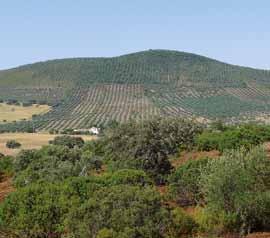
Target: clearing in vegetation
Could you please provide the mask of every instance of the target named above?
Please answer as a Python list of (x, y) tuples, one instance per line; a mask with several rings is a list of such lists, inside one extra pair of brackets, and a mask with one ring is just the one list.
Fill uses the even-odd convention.
[[(46, 133), (5, 133), (0, 135), (0, 153), (7, 155), (16, 155), (20, 151), (23, 149), (39, 149), (43, 146), (46, 145), (58, 135), (53, 135)], [(18, 149), (10, 149), (6, 147), (6, 142), (10, 140), (15, 140), (19, 142), (22, 146)], [(89, 136), (83, 135), (77, 137), (82, 137), (85, 141), (89, 141), (96, 138), (94, 137), (96, 136)]]
[(30, 106), (25, 107), (21, 105), (9, 105), (5, 103), (0, 103), (0, 123), (4, 123), (16, 121), (25, 120), (31, 120), (33, 115), (37, 115), (46, 113), (50, 111), (51, 107), (47, 105), (42, 105), (34, 104)]

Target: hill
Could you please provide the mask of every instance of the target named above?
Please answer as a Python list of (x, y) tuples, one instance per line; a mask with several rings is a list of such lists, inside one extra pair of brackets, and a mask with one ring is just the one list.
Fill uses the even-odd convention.
[(270, 71), (237, 66), (224, 63), (205, 57), (189, 53), (163, 50), (151, 50), (112, 58), (79, 58), (47, 61), (23, 66), (8, 70), (0, 71), (0, 100), (15, 99), (21, 101), (34, 100), (46, 102), (53, 106), (53, 110), (34, 119), (35, 126), (42, 129), (82, 128), (104, 124), (111, 120), (124, 121), (133, 118), (138, 120), (150, 118), (156, 115), (190, 117), (201, 117), (209, 119), (240, 120), (252, 119), (262, 115), (268, 115), (270, 111)]

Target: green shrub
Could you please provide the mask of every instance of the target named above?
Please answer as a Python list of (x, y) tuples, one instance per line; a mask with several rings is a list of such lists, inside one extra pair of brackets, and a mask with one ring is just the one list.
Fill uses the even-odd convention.
[(196, 214), (194, 218), (196, 223), (198, 226), (198, 231), (200, 232), (214, 235), (213, 237), (216, 237), (215, 234), (219, 234), (230, 233), (233, 231), (235, 231), (235, 227), (237, 223), (237, 217), (235, 214), (229, 213), (225, 213), (224, 211), (220, 211), (215, 213), (212, 211), (206, 208), (199, 208), (201, 209), (197, 209)]
[(167, 232), (166, 233), (166, 237), (169, 238), (173, 238), (180, 237), (184, 235), (186, 236), (189, 235), (193, 234), (197, 229), (198, 226), (192, 217), (186, 214), (185, 213), (181, 208), (175, 208), (175, 209), (171, 211), (170, 221), (170, 225)]
[(113, 230), (111, 229), (103, 228), (105, 229), (101, 229), (98, 233), (96, 237), (99, 238), (116, 238), (117, 236)]
[(3, 156), (5, 157), (0, 158), (0, 181), (3, 176), (10, 176), (12, 175), (14, 171), (13, 158), (8, 156)]
[(71, 202), (67, 197), (63, 198), (62, 195), (62, 190), (60, 186), (49, 184), (36, 184), (16, 191), (8, 196), (0, 206), (0, 226), (1, 230), (11, 230), (17, 233), (19, 237), (29, 238), (44, 237), (59, 237), (64, 231), (64, 215), (68, 212)]
[(102, 188), (106, 187), (106, 185), (105, 181), (95, 176), (89, 176), (85, 177), (72, 177), (67, 179), (62, 183), (61, 183), (67, 197), (71, 198), (71, 197), (75, 199), (73, 200), (78, 200), (80, 204), (84, 202), (88, 199), (98, 190)]
[(36, 151), (23, 151), (16, 157), (15, 162), (16, 175), (15, 176), (15, 183), (17, 187), (25, 186), (31, 183), (34, 183), (41, 180), (43, 181), (50, 182), (62, 181), (66, 178), (74, 176), (86, 176), (93, 167), (91, 157), (82, 157), (82, 152), (79, 148), (70, 149), (64, 146), (46, 146), (41, 149)]
[(171, 167), (168, 157), (178, 152), (180, 147), (193, 147), (195, 136), (202, 130), (198, 125), (191, 122), (177, 119), (162, 119), (158, 118), (140, 123), (131, 122), (129, 123), (123, 124), (115, 128), (114, 127), (105, 132), (104, 140), (106, 145), (105, 147), (106, 157), (109, 160), (111, 168), (115, 169), (124, 168), (129, 168), (142, 169), (154, 179), (158, 183), (164, 182), (165, 177), (170, 173)]
[(32, 102), (22, 102), (22, 106), (25, 107), (29, 107), (33, 105)]
[(207, 151), (214, 150), (218, 150), (223, 151), (227, 149), (236, 149), (241, 147), (250, 148), (253, 146), (258, 145), (270, 139), (270, 127), (266, 126), (258, 125), (249, 124), (245, 125), (237, 126), (233, 127), (229, 127), (223, 131), (206, 131), (201, 134), (197, 136), (196, 142), (198, 149)]
[(63, 135), (65, 136), (58, 136), (53, 139), (55, 140), (50, 141), (50, 144), (62, 146), (65, 146), (69, 148), (79, 147), (80, 149), (84, 144), (84, 140), (80, 137), (74, 137)]
[(200, 186), (199, 184), (201, 173), (206, 167), (209, 160), (207, 157), (203, 159), (195, 160), (191, 160), (185, 163), (178, 168), (170, 175), (169, 180), (169, 189), (170, 193), (175, 200), (182, 205), (194, 205), (199, 203), (202, 199), (202, 195), (200, 191)]
[(261, 147), (252, 149), (248, 152), (244, 149), (225, 153), (220, 159), (209, 161), (207, 168), (202, 174), (200, 183), (201, 189), (206, 201), (208, 211), (213, 214), (213, 218), (219, 214), (224, 214), (224, 217), (234, 217), (234, 224), (230, 223), (229, 229), (243, 233), (258, 229), (261, 230), (270, 228), (269, 220), (270, 210), (270, 173), (270, 161)]
[(95, 192), (100, 189), (105, 187), (109, 187), (118, 185), (141, 186), (146, 187), (147, 185), (151, 186), (153, 183), (149, 177), (142, 171), (130, 170), (120, 170), (113, 173), (107, 173), (103, 175), (99, 176), (75, 177), (69, 178), (65, 180), (64, 187), (68, 197), (72, 197), (74, 196), (79, 197), (81, 202), (86, 200), (88, 198)]
[(74, 209), (69, 216), (68, 221), (68, 226), (72, 234), (79, 238), (92, 237), (96, 237), (98, 235), (104, 234), (104, 229), (110, 229), (105, 233), (109, 234), (113, 233), (118, 237), (150, 237), (162, 237), (162, 231), (166, 228), (162, 221), (166, 216), (166, 212), (162, 209), (160, 195), (153, 189), (148, 187), (142, 190), (141, 187), (122, 185), (119, 186), (114, 186), (102, 189), (99, 190), (92, 195), (88, 201), (81, 205), (79, 209)]
[(153, 181), (148, 177), (144, 171), (131, 169), (122, 169), (124, 170), (119, 170), (112, 173), (109, 173), (102, 176), (101, 177), (102, 180), (106, 181), (105, 183), (110, 186), (123, 184), (130, 185), (139, 185), (143, 186), (148, 185), (152, 185), (153, 183)]
[(36, 159), (36, 154), (37, 154), (36, 150), (23, 150), (19, 152), (19, 154), (15, 157), (14, 164), (15, 172), (18, 172), (24, 170), (28, 167), (30, 163)]
[(6, 142), (6, 147), (10, 149), (15, 149), (21, 147), (21, 144), (15, 140), (10, 140)]

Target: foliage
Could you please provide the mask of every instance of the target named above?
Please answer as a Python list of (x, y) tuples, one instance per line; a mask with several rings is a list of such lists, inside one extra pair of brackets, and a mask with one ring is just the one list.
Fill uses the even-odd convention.
[[(60, 145), (49, 145), (37, 150), (23, 150), (13, 159), (0, 154), (0, 174), (10, 175), (14, 174), (13, 180), (17, 190), (9, 195), (0, 205), (0, 237), (2, 231), (6, 234), (11, 232), (22, 238), (73, 238), (78, 237), (121, 238), (140, 237), (169, 238), (194, 236), (198, 232), (216, 235), (229, 232), (244, 233), (269, 230), (270, 204), (270, 161), (262, 147), (252, 147), (270, 139), (269, 127), (254, 125), (224, 126), (218, 123), (202, 133), (202, 127), (194, 122), (170, 118), (164, 119), (156, 118), (140, 123), (133, 121), (123, 124), (112, 123), (100, 138), (78, 146), (71, 138), (60, 138)], [(204, 135), (207, 142), (211, 139), (218, 140), (224, 153), (220, 158), (214, 159), (207, 158), (186, 161), (173, 171), (169, 159), (183, 149), (192, 149)], [(192, 204), (192, 212), (179, 208)], [(156, 185), (166, 182), (165, 191)], [(235, 148), (245, 146), (236, 150), (226, 150), (230, 148)]]
[(255, 145), (258, 145), (263, 142), (270, 140), (270, 127), (268, 126), (259, 125), (251, 124), (243, 125), (238, 126), (230, 127), (226, 129), (222, 132), (212, 131), (206, 131), (199, 135), (196, 141), (197, 146), (199, 150), (203, 150), (207, 151), (214, 150), (218, 150), (223, 151), (227, 149), (236, 149), (242, 147), (249, 148)]
[[(13, 69), (0, 71), (0, 96), (2, 101), (7, 101), (13, 104), (19, 101), (52, 105), (52, 111), (32, 119), (37, 129), (65, 129), (70, 127), (74, 129), (83, 128), (90, 128), (95, 125), (99, 126), (109, 124), (113, 120), (120, 122), (125, 122), (131, 119), (140, 120), (150, 119), (154, 116), (192, 117), (201, 116), (214, 119), (219, 118), (225, 118), (236, 117), (236, 121), (245, 117), (253, 117), (256, 112), (269, 112), (270, 104), (269, 89), (265, 86), (269, 85), (270, 71), (250, 69), (226, 64), (204, 57), (183, 52), (160, 50), (150, 50), (113, 58), (83, 58), (56, 60), (28, 65)], [(20, 130), (25, 131), (26, 123), (19, 122), (1, 126), (1, 130)]]
[(139, 185), (144, 186), (153, 184), (153, 181), (148, 177), (144, 171), (131, 169), (124, 169), (122, 170), (118, 170), (112, 173), (108, 173), (101, 176), (101, 179), (103, 179), (107, 185), (113, 186), (114, 185), (124, 184), (129, 185)]
[(201, 130), (198, 125), (188, 121), (173, 119), (163, 119), (158, 118), (140, 123), (131, 122), (126, 124), (123, 124), (106, 132), (104, 137), (106, 156), (115, 168), (134, 168), (143, 170), (156, 180), (157, 183), (164, 181), (164, 176), (170, 172), (171, 168), (168, 158), (171, 155), (176, 153), (180, 147), (188, 147), (193, 146), (195, 136)]
[(161, 207), (161, 202), (160, 197), (154, 189), (150, 188), (146, 188), (142, 191), (140, 187), (123, 185), (121, 186), (114, 186), (98, 190), (88, 201), (81, 205), (79, 209), (74, 209), (71, 213), (68, 219), (68, 226), (75, 237), (94, 237), (98, 235), (104, 234), (104, 228), (109, 229), (111, 233), (115, 233), (119, 237), (162, 237), (162, 232), (165, 228), (162, 222), (166, 213)]
[[(16, 192), (12, 193), (8, 197), (0, 207), (0, 230), (11, 230), (23, 237), (29, 238), (34, 237), (60, 237), (66, 230), (66, 219), (71, 210), (75, 212), (90, 199), (96, 199), (97, 202), (107, 199), (116, 199), (123, 198), (115, 212), (120, 213), (130, 205), (134, 212), (140, 212), (134, 222), (132, 215), (129, 222), (135, 223), (142, 218), (142, 213), (146, 208), (151, 209), (157, 209), (157, 211), (150, 211), (145, 215), (151, 220), (151, 215), (159, 212), (161, 210), (159, 197), (155, 190), (150, 188), (151, 180), (141, 171), (124, 170), (100, 176), (70, 177), (60, 182), (45, 182), (31, 183), (22, 188), (18, 188)], [(76, 227), (81, 225), (81, 221), (72, 219), (67, 223), (71, 222)], [(113, 209), (106, 207), (107, 211), (113, 213)], [(102, 208), (97, 203), (96, 211)], [(111, 200), (111, 205), (115, 204), (116, 200)], [(151, 207), (145, 207), (145, 199), (146, 203)], [(122, 225), (120, 220), (118, 226)], [(127, 212), (126, 217), (131, 213)], [(107, 205), (105, 200), (103, 205)], [(124, 227), (126, 223), (122, 223)]]
[(258, 229), (269, 229), (270, 199), (270, 162), (265, 153), (261, 148), (256, 148), (248, 152), (244, 150), (240, 150), (228, 152), (219, 159), (215, 160), (210, 160), (208, 164), (208, 168), (202, 173), (200, 185), (207, 204), (207, 208), (213, 217), (218, 214), (224, 214), (225, 217), (233, 217), (233, 225), (230, 221), (230, 228), (243, 233)]
[(15, 122), (4, 124), (0, 124), (0, 133), (14, 133), (19, 131), (22, 132), (28, 133), (32, 133), (36, 132), (36, 127), (38, 127), (38, 124), (34, 123), (32, 122), (34, 121), (18, 121), (20, 122)]
[(66, 178), (74, 176), (86, 176), (91, 169), (96, 169), (96, 162), (92, 160), (91, 153), (89, 156), (83, 155), (81, 150), (77, 148), (71, 149), (65, 146), (46, 146), (41, 149), (37, 151), (23, 151), (16, 157), (15, 162), (16, 175), (15, 178), (15, 184), (20, 187), (40, 180), (45, 181), (52, 181), (50, 182), (60, 181)]
[(235, 233), (236, 232), (235, 228), (236, 220), (236, 216), (233, 214), (226, 213), (223, 211), (218, 212), (214, 213), (208, 209), (200, 207), (199, 209), (198, 207), (194, 218), (196, 223), (198, 224), (198, 231), (203, 233), (212, 234), (214, 238), (218, 234), (231, 233), (231, 232)]
[(198, 226), (192, 217), (188, 215), (180, 208), (176, 208), (171, 211), (170, 222), (170, 224), (167, 232), (166, 233), (166, 237), (169, 238), (173, 238), (180, 237), (184, 235), (186, 236), (189, 235), (194, 234), (198, 227)]
[(66, 146), (71, 149), (72, 148), (77, 147), (81, 148), (84, 144), (84, 140), (80, 137), (74, 137), (63, 135), (65, 136), (57, 136), (53, 139), (55, 140), (50, 141), (50, 144), (62, 146)]
[(15, 149), (21, 147), (21, 144), (15, 140), (10, 140), (6, 142), (6, 147), (10, 149)]
[(107, 173), (103, 175), (99, 176), (75, 177), (69, 178), (66, 180), (64, 185), (66, 193), (68, 197), (78, 197), (81, 203), (85, 200), (90, 197), (98, 190), (102, 188), (120, 185), (143, 187), (149, 186), (153, 184), (151, 180), (145, 175), (143, 171), (129, 170), (120, 170), (113, 173)]
[(11, 176), (13, 174), (14, 170), (13, 162), (13, 158), (8, 156), (2, 156), (4, 157), (0, 157), (0, 183), (1, 181), (3, 176)]
[(169, 180), (169, 189), (172, 196), (176, 201), (182, 205), (194, 205), (199, 203), (202, 199), (201, 188), (199, 184), (201, 174), (205, 169), (209, 160), (211, 160), (207, 158), (196, 160), (191, 160), (185, 163), (178, 168), (170, 175)]
[(60, 237), (60, 235), (64, 230), (64, 216), (67, 212), (71, 201), (67, 197), (63, 198), (61, 194), (62, 192), (60, 186), (49, 184), (41, 185), (38, 184), (34, 185), (30, 185), (11, 194), (8, 197), (1, 206), (0, 211), (0, 226), (2, 230), (10, 229), (17, 233), (20, 237), (25, 238), (48, 237)]

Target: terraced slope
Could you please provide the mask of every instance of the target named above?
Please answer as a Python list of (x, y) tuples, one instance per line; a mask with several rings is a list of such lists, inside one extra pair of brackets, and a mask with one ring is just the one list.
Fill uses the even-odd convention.
[(41, 129), (83, 128), (98, 124), (104, 124), (113, 119), (120, 121), (125, 121), (131, 118), (138, 120), (149, 118), (156, 115), (189, 117), (220, 118), (232, 120), (250, 119), (262, 114), (270, 114), (270, 71), (247, 68), (227, 64), (201, 56), (182, 52), (161, 50), (150, 50), (142, 52), (111, 58), (82, 58), (55, 60), (28, 65), (0, 72), (0, 99), (16, 99), (22, 101), (31, 99), (44, 100), (55, 106), (52, 111), (40, 117), (35, 118), (34, 124)]

